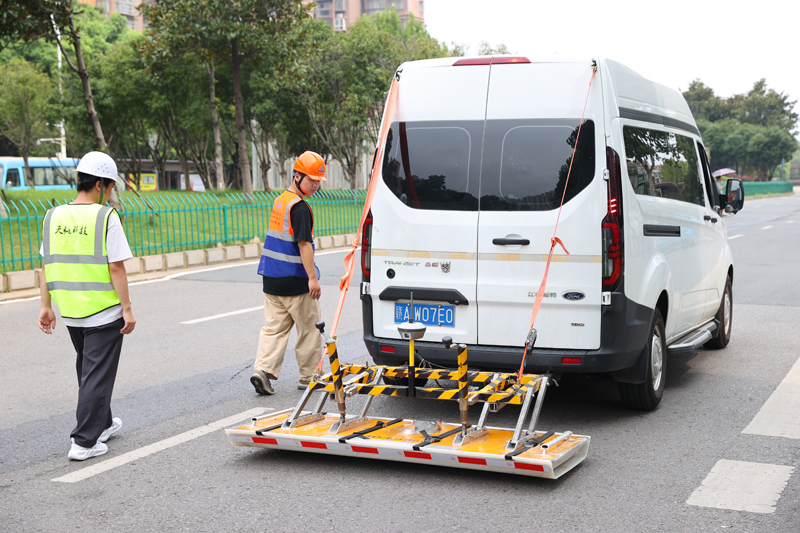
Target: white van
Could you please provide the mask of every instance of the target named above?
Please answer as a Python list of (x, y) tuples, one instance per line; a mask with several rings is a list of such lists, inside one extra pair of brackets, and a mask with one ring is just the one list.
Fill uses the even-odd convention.
[[(718, 194), (694, 119), (681, 93), (650, 81), (614, 60), (532, 61), (524, 57), (498, 56), (461, 59), (439, 59), (404, 63), (398, 70), (398, 102), (386, 143), (381, 178), (364, 234), (361, 293), (365, 344), (377, 364), (404, 364), (408, 346), (400, 340), (397, 324), (407, 319), (413, 293), (415, 320), (427, 324), (425, 338), (416, 343), (420, 358), (432, 365), (454, 367), (456, 354), (439, 343), (444, 335), (469, 346), (469, 366), (492, 370), (519, 369), (536, 293), (541, 282), (569, 168), (572, 164), (557, 233), (570, 255), (556, 247), (542, 306), (535, 323), (538, 339), (525, 365), (528, 372), (608, 374), (618, 382), (623, 403), (634, 409), (652, 410), (663, 395), (667, 354), (707, 346), (722, 348), (730, 341), (733, 266), (722, 216), (740, 210), (744, 200), (740, 181), (730, 179), (725, 196)], [(587, 103), (575, 157), (571, 161), (580, 119)]]

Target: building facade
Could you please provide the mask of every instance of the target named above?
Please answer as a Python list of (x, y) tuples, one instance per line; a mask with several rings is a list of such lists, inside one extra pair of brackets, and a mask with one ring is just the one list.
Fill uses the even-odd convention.
[(105, 15), (116, 12), (122, 14), (126, 19), (128, 27), (133, 30), (142, 31), (146, 25), (145, 21), (141, 14), (137, 9), (140, 4), (144, 3), (153, 4), (156, 0), (79, 0), (80, 3), (95, 6), (102, 9)]
[[(420, 22), (424, 22), (424, 0), (316, 0), (316, 6), (310, 13), (316, 19), (325, 21), (337, 31), (346, 31), (362, 15), (368, 15), (373, 16), (380, 11), (395, 10), (404, 24), (412, 16)], [(305, 4), (311, 3), (311, 0), (304, 0)]]

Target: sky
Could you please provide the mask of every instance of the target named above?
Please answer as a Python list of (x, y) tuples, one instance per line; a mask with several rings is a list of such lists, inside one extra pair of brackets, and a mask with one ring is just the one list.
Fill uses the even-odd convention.
[[(687, 89), (692, 80), (699, 79), (722, 97), (748, 92), (757, 80), (765, 78), (769, 88), (788, 94), (793, 101), (800, 100), (800, 0), (758, 0), (749, 2), (713, 0), (546, 0), (424, 0), (424, 20), (429, 33), (441, 42), (469, 45), (468, 55), (476, 55), (480, 41), (485, 41), (494, 46), (503, 43), (514, 53), (536, 57), (603, 57), (619, 61), (649, 79), (682, 91)], [(800, 105), (795, 105), (795, 112), (800, 112)]]

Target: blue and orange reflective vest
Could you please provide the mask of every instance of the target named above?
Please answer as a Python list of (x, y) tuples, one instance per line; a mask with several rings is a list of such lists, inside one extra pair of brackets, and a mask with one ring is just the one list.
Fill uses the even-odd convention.
[[(295, 240), (290, 216), (291, 208), (298, 202), (303, 201), (300, 196), (290, 191), (286, 191), (275, 199), (270, 217), (268, 232), (265, 241), (258, 269), (260, 275), (276, 278), (283, 277), (296, 277), (309, 278), (302, 263), (299, 247)], [(319, 280), (319, 271), (315, 264), (316, 273)], [(315, 248), (312, 240), (312, 250)]]

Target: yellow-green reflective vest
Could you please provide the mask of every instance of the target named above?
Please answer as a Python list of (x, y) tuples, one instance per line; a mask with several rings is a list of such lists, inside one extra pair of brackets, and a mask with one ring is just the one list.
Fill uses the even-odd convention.
[(109, 269), (105, 239), (109, 217), (114, 210), (110, 207), (97, 204), (84, 205), (63, 205), (49, 210), (45, 216), (43, 232), (43, 250), (47, 288), (60, 309), (62, 317), (73, 318), (84, 318), (121, 303), (112, 284)]

